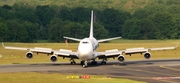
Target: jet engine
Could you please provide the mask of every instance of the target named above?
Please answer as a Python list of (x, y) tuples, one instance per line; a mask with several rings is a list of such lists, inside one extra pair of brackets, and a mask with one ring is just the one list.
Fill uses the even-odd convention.
[(31, 59), (33, 58), (33, 53), (31, 52), (27, 52), (26, 54), (26, 58)]
[(52, 55), (51, 54), (50, 59), (52, 62), (56, 62), (57, 60), (57, 56), (56, 55)]
[(121, 62), (122, 62), (126, 59), (125, 58), (123, 55), (119, 55), (118, 57), (118, 61)]
[(149, 59), (151, 56), (152, 55), (148, 52), (147, 51), (144, 55), (145, 60), (146, 59)]

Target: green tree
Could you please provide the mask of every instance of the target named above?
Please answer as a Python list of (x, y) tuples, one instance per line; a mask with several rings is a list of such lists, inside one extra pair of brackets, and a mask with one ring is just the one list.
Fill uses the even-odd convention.
[(9, 32), (9, 39), (8, 40), (12, 42), (14, 41), (19, 42), (28, 42), (27, 39), (28, 41), (27, 37), (28, 39), (28, 34), (26, 29), (24, 29), (26, 28), (22, 26), (23, 22), (20, 20), (16, 19), (14, 20), (8, 20), (6, 23), (7, 28), (8, 26)]
[(127, 20), (124, 25), (122, 29), (122, 33), (123, 31), (122, 36), (122, 37), (126, 39), (142, 39), (142, 35), (141, 31), (140, 22), (138, 19), (134, 18), (133, 19)]
[(7, 27), (4, 23), (0, 23), (0, 41), (7, 41), (8, 35), (8, 31), (9, 31)]
[[(3, 6), (4, 7), (0, 7), (0, 17), (1, 17), (6, 20), (13, 19), (13, 13), (9, 12), (11, 11), (11, 8), (9, 9)], [(10, 7), (10, 6), (9, 5), (9, 7)]]
[(98, 23), (95, 23), (94, 26), (94, 37), (98, 39), (101, 39), (108, 38), (108, 32), (104, 27), (104, 26)]
[(122, 31), (121, 30), (123, 25), (128, 18), (131, 18), (129, 16), (131, 15), (127, 13), (122, 11), (118, 12), (120, 11), (111, 8), (110, 10), (109, 8), (104, 10), (103, 10), (101, 14), (99, 15), (98, 16), (103, 23), (106, 30), (107, 29), (109, 32), (108, 36), (109, 35), (111, 37), (117, 36), (121, 36), (122, 35)]
[(49, 40), (55, 42), (60, 42), (62, 38), (63, 35), (61, 34), (63, 33), (62, 30), (63, 24), (62, 26), (63, 22), (62, 24), (63, 21), (60, 19), (56, 18), (56, 19), (51, 20), (50, 24), (50, 28), (48, 29), (49, 33)]
[(142, 39), (156, 39), (156, 34), (157, 30), (155, 26), (151, 20), (147, 19), (141, 19), (139, 24), (141, 31), (140, 33), (142, 34)]
[(28, 36), (27, 40), (25, 41), (30, 42), (35, 42), (36, 39), (37, 41), (38, 33), (38, 24), (34, 24), (30, 22), (26, 22), (28, 21), (25, 22), (21, 25), (26, 29)]
[(53, 18), (53, 14), (54, 12), (52, 8), (50, 7), (48, 6), (50, 5), (46, 5), (42, 6), (38, 5), (36, 8), (36, 11), (35, 12), (38, 17), (40, 21), (39, 25), (40, 24), (44, 26), (45, 26), (50, 23), (51, 19)]
[(157, 30), (157, 33), (160, 35), (157, 35), (158, 39), (170, 39), (172, 34), (174, 33), (178, 33), (173, 31), (172, 30), (177, 27), (174, 27), (175, 23), (172, 18), (172, 17), (169, 13), (165, 12), (158, 12), (156, 13), (152, 16), (149, 18), (154, 22), (152, 23), (156, 26)]

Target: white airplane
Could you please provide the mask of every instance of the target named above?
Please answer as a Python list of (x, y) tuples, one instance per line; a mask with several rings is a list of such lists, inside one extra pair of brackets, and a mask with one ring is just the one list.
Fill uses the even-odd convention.
[(144, 53), (144, 57), (147, 59), (149, 59), (151, 56), (150, 52), (147, 51), (152, 50), (165, 50), (174, 49), (178, 46), (171, 47), (153, 48), (132, 48), (124, 50), (112, 49), (114, 50), (107, 50), (104, 52), (96, 52), (96, 48), (97, 49), (99, 45), (98, 43), (102, 42), (117, 39), (122, 37), (117, 37), (105, 39), (97, 40), (93, 37), (93, 12), (92, 10), (91, 16), (90, 33), (88, 38), (80, 39), (68, 37), (64, 37), (64, 38), (72, 40), (79, 41), (79, 45), (78, 46), (77, 52), (72, 52), (72, 50), (61, 49), (59, 50), (53, 50), (49, 48), (41, 48), (37, 47), (33, 48), (22, 48), (20, 47), (4, 46), (3, 42), (2, 44), (5, 49), (25, 50), (29, 50), (30, 51), (26, 53), (26, 57), (29, 59), (33, 58), (33, 52), (36, 53), (42, 53), (50, 55), (50, 59), (52, 62), (56, 62), (57, 61), (57, 57), (70, 58), (71, 64), (75, 64), (77, 63), (73, 60), (76, 59), (80, 59), (81, 61), (80, 65), (81, 64), (83, 68), (87, 67), (89, 62), (91, 61), (91, 64), (96, 64), (98, 63), (94, 60), (97, 58), (102, 59), (101, 65), (102, 64), (106, 64), (107, 58), (113, 58), (117, 57), (118, 61), (123, 62), (125, 60), (125, 56), (124, 58), (123, 53), (131, 56), (131, 54), (140, 53)]

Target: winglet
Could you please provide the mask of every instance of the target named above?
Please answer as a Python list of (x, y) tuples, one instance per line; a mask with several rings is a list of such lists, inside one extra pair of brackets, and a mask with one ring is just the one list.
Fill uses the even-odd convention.
[(5, 47), (3, 42), (2, 41), (2, 46)]

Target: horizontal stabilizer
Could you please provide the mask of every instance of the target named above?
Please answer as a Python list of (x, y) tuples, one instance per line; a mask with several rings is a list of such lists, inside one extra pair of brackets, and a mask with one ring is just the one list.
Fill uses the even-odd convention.
[(122, 38), (120, 37), (114, 37), (114, 38), (102, 39), (98, 40), (98, 42), (103, 42), (112, 40)]
[(69, 37), (65, 37), (65, 35), (63, 38), (72, 40), (77, 41), (81, 41), (81, 39), (73, 38)]

